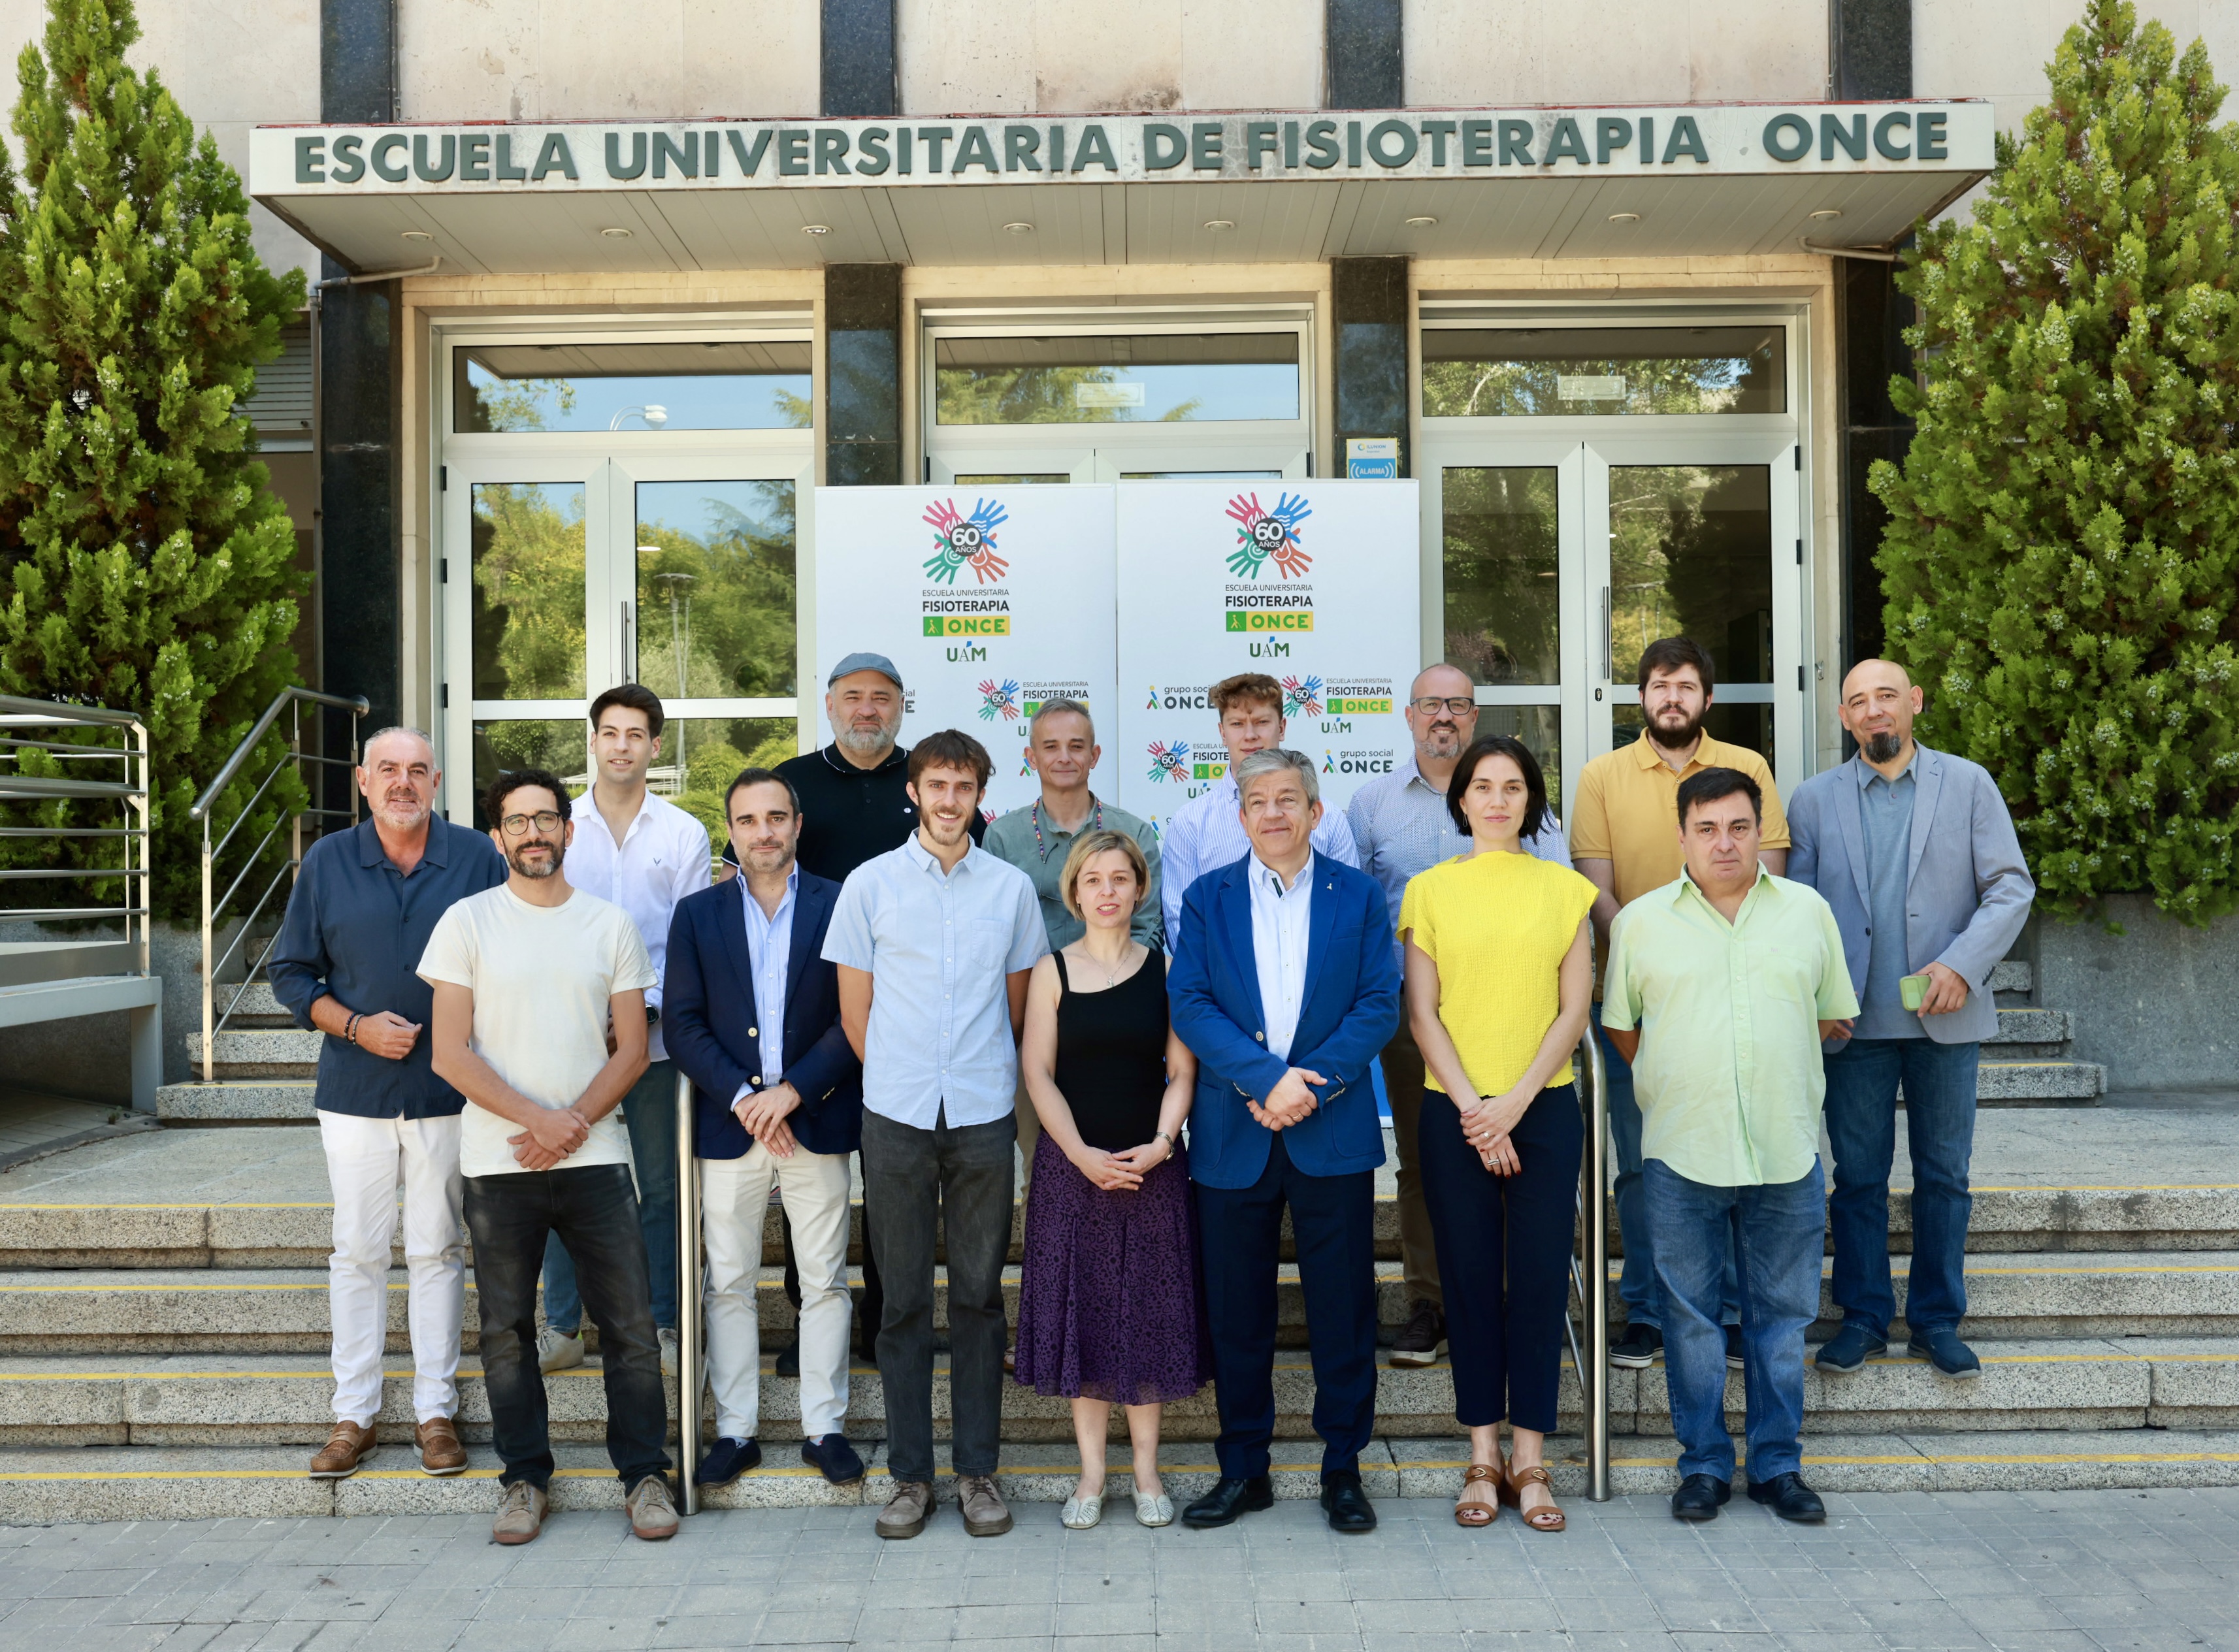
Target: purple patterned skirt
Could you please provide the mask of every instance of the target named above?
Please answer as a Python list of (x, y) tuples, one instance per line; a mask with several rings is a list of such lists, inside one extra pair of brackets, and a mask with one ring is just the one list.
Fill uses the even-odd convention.
[(1045, 1395), (1139, 1405), (1178, 1401), (1196, 1393), (1211, 1377), (1210, 1350), (1198, 1264), (1198, 1231), (1184, 1150), (1148, 1173), (1137, 1191), (1112, 1192), (1094, 1187), (1044, 1133), (1038, 1143), (1026, 1220), (1015, 1361), (1016, 1381)]

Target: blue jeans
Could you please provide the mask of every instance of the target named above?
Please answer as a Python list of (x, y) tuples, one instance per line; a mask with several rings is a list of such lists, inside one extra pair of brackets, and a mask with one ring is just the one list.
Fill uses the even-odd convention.
[(1848, 1324), (1885, 1338), (1895, 1310), (1888, 1243), (1888, 1193), (1894, 1150), (1897, 1091), (1902, 1080), (1913, 1177), (1911, 1260), (1905, 1318), (1915, 1335), (1957, 1328), (1967, 1311), (1963, 1256), (1971, 1211), (1970, 1171), (1980, 1045), (1974, 1043), (1944, 1045), (1923, 1038), (1854, 1040), (1824, 1060), (1827, 1081), (1824, 1117), (1832, 1157), (1833, 1297)]
[[(1654, 1248), (1641, 1189), (1643, 1122), (1637, 1101), (1631, 1069), (1601, 1027), (1602, 1005), (1597, 999), (1591, 1012), (1605, 1060), (1609, 1125), (1618, 1169), (1613, 1188), (1624, 1251), (1619, 1290), (1629, 1324), (1663, 1329), (1667, 1321), (1656, 1271)], [(1721, 1317), (1725, 1325), (1739, 1324), (1738, 1293), (1731, 1245), (1724, 1259)]]
[[(679, 1240), (677, 1210), (678, 1146), (674, 1063), (666, 1060), (653, 1063), (621, 1102), (630, 1141), (641, 1230), (648, 1264), (654, 1320), (658, 1327), (673, 1330), (679, 1325), (676, 1283)], [(542, 1257), (546, 1324), (566, 1335), (578, 1335), (583, 1313), (575, 1266), (556, 1228), (548, 1237)]]
[(1785, 1184), (1721, 1187), (1693, 1183), (1657, 1160), (1644, 1166), (1643, 1187), (1665, 1307), (1665, 1366), (1674, 1430), (1681, 1444), (1680, 1475), (1707, 1474), (1731, 1483), (1736, 1459), (1724, 1411), (1727, 1379), (1724, 1335), (1717, 1319), (1724, 1252), (1734, 1256), (1741, 1293), (1748, 1472), (1757, 1484), (1800, 1469), (1799, 1434), (1804, 1404), (1804, 1330), (1817, 1316), (1826, 1207), (1823, 1171), (1817, 1160), (1806, 1176)]

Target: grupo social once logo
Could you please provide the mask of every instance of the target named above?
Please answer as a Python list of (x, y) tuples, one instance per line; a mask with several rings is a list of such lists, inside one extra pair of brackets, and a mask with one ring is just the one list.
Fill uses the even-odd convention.
[(1237, 547), (1227, 556), (1228, 566), (1236, 577), (1258, 579), (1263, 567), (1272, 559), (1283, 578), (1302, 578), (1311, 567), (1312, 556), (1302, 547), (1299, 524), (1312, 513), (1304, 496), (1281, 494), (1272, 508), (1263, 508), (1254, 493), (1239, 494), (1229, 501), (1226, 514), (1236, 524)]
[(1020, 683), (1014, 680), (1005, 680), (1000, 683), (991, 679), (982, 680), (978, 687), (983, 699), (978, 714), (984, 720), (1012, 720), (1020, 717)]
[(1316, 674), (1303, 677), (1286, 676), (1281, 682), (1285, 699), (1284, 715), (1286, 720), (1300, 716), (1313, 718), (1321, 715), (1324, 680)]
[(1186, 784), (1191, 777), (1189, 762), (1190, 748), (1186, 741), (1165, 742), (1154, 740), (1148, 743), (1148, 752), (1152, 760), (1147, 778), (1153, 782), (1174, 781)]
[(927, 509), (922, 520), (935, 531), (935, 554), (924, 563), (925, 573), (930, 579), (953, 585), (960, 570), (969, 565), (980, 585), (1000, 580), (1007, 569), (1007, 561), (996, 554), (996, 528), (1006, 521), (1007, 514), (997, 501), (985, 498), (978, 500), (969, 517), (960, 513), (952, 499), (937, 501)]

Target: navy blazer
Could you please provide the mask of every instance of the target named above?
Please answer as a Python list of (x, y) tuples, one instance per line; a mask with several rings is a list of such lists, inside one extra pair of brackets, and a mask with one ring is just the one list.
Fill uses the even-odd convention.
[(1298, 1026), (1287, 1061), (1271, 1053), (1266, 1044), (1246, 873), (1251, 856), (1202, 874), (1185, 893), (1179, 939), (1168, 987), (1173, 1025), (1199, 1062), (1189, 1127), (1191, 1176), (1207, 1187), (1241, 1190), (1255, 1184), (1268, 1164), (1271, 1132), (1251, 1117), (1246, 1101), (1264, 1102), (1291, 1065), (1319, 1071), (1327, 1078), (1313, 1112), (1283, 1132), (1286, 1153), (1305, 1174), (1331, 1176), (1374, 1169), (1384, 1162), (1382, 1134), (1369, 1068), (1399, 1025), (1401, 983), (1385, 893), (1372, 877), (1318, 852), (1313, 856), (1306, 979)]
[(758, 1091), (789, 1081), (803, 1099), (787, 1122), (802, 1149), (821, 1154), (853, 1153), (860, 1144), (861, 1067), (841, 1027), (836, 966), (821, 957), (826, 933), (841, 886), (801, 870), (795, 890), (784, 1013), (782, 1073), (764, 1072), (753, 984), (753, 965), (741, 901), (747, 897), (736, 879), (694, 892), (674, 907), (666, 956), (662, 1026), (668, 1054), (694, 1085), (696, 1154), (713, 1159), (739, 1158), (748, 1152), (753, 1142), (730, 1107), (741, 1085)]

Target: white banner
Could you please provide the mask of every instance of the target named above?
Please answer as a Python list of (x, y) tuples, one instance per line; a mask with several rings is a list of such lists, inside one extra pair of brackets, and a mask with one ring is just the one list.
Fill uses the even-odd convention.
[(1392, 770), (1411, 749), (1401, 713), (1407, 686), (1420, 663), (1418, 488), (1414, 481), (1304, 481), (1122, 483), (1119, 490), (1119, 700), (1118, 730), (1106, 742), (1121, 752), (1119, 798), (1124, 807), (1161, 824), (1226, 773), (1226, 758), (1206, 693), (1210, 684), (1239, 672), (1265, 672), (1284, 687), (1287, 744), (1316, 758), (1325, 807), (1340, 809), (1362, 783)]
[(1083, 700), (1100, 720), (1106, 752), (1091, 783), (1106, 798), (1117, 796), (1113, 736), (1115, 580), (1113, 488), (1107, 486), (820, 488), (816, 490), (816, 684), (821, 740), (833, 737), (822, 705), (822, 686), (834, 663), (852, 652), (886, 654), (902, 673), (907, 695), (902, 744), (949, 726), (969, 732), (987, 746), (995, 765), (984, 810), (990, 817), (1033, 801), (1040, 787), (1024, 762), (1027, 722), (1040, 700), (1059, 695)]

